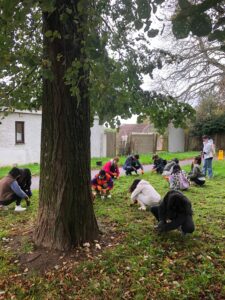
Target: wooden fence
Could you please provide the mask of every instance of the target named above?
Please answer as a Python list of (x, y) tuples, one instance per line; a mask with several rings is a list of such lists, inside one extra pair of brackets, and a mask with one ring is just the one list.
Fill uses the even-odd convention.
[[(191, 136), (191, 135), (187, 133), (185, 137), (185, 150), (188, 151), (201, 151), (203, 146), (202, 142), (202, 138), (200, 137)], [(216, 134), (210, 137), (213, 139), (216, 149), (216, 151), (220, 150), (224, 150), (225, 152), (225, 134)]]

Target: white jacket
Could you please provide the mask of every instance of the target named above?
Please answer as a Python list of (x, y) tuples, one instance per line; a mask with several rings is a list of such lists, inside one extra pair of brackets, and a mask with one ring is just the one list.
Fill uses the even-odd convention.
[(208, 142), (203, 143), (203, 147), (204, 159), (213, 158), (214, 151), (213, 146), (214, 148), (213, 142), (211, 142), (211, 140), (206, 141)]
[(150, 183), (144, 180), (141, 180), (138, 184), (136, 188), (132, 193), (131, 195), (131, 199), (132, 201), (137, 200), (141, 202), (145, 205), (147, 206), (151, 206), (158, 205), (161, 199), (161, 198), (160, 194), (156, 191)]

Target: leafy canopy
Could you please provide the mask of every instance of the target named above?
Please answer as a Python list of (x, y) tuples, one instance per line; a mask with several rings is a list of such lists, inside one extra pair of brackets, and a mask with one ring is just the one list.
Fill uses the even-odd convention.
[[(87, 53), (87, 59), (84, 66), (89, 70), (90, 78), (90, 87), (89, 92), (92, 106), (92, 115), (98, 114), (102, 122), (109, 122), (112, 126), (118, 121), (118, 117), (127, 118), (134, 114), (148, 115), (159, 129), (163, 131), (171, 120), (176, 125), (184, 125), (184, 120), (193, 114), (193, 109), (186, 104), (180, 103), (171, 98), (164, 97), (155, 93), (143, 92), (141, 88), (143, 81), (143, 73), (152, 76), (153, 68), (161, 68), (168, 55), (166, 52), (160, 54), (150, 49), (151, 38), (158, 34), (158, 30), (152, 26), (151, 16), (156, 13), (158, 5), (163, 4), (163, 0), (120, 0), (114, 1), (104, 0), (91, 1), (88, 8), (89, 20), (86, 30), (88, 30), (88, 40), (84, 41), (84, 49)], [(42, 92), (42, 77), (51, 79), (54, 75), (51, 71), (51, 60), (43, 57), (43, 49), (42, 44), (43, 34), (52, 41), (62, 37), (57, 30), (42, 32), (42, 12), (51, 12), (55, 11), (54, 0), (45, 0), (37, 1), (25, 0), (21, 1), (17, 0), (0, 0), (0, 91), (1, 107), (25, 109), (37, 109), (41, 106)], [(76, 89), (78, 79), (77, 72), (80, 62), (74, 61), (67, 73), (65, 80), (71, 85), (71, 94), (79, 96)], [(60, 12), (60, 21), (65, 24), (72, 12), (64, 2)], [(63, 54), (58, 52), (57, 59), (63, 63)], [(65, 35), (63, 38), (74, 38)], [(76, 15), (73, 20), (76, 22)]]
[(225, 46), (224, 42), (225, 38), (225, 19), (224, 14), (225, 8), (225, 4), (223, 0), (206, 0), (197, 2), (185, 0), (178, 0), (178, 9), (172, 21), (173, 25), (173, 33), (178, 39), (182, 39), (187, 37), (191, 31), (193, 35), (200, 37), (207, 36), (210, 41), (218, 41), (221, 45), (221, 49), (225, 50)]

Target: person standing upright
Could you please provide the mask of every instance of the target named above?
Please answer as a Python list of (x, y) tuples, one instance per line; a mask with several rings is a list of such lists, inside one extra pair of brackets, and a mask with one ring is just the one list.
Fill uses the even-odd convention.
[(211, 178), (213, 177), (212, 164), (213, 157), (214, 153), (214, 145), (212, 141), (208, 136), (204, 135), (203, 138), (203, 157), (204, 161), (203, 165), (203, 169), (202, 171), (205, 176), (207, 175), (207, 171), (208, 173), (208, 177)]

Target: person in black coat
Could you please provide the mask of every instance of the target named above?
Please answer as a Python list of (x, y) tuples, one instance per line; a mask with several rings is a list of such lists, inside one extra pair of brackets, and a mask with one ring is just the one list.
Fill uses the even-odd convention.
[[(30, 169), (26, 168), (24, 169), (19, 169), (21, 175), (17, 181), (20, 187), (28, 196), (30, 198), (32, 195), (31, 189), (32, 177)], [(30, 202), (28, 199), (28, 204), (29, 206)]]
[(151, 211), (156, 218), (159, 222), (157, 228), (159, 232), (165, 232), (170, 231), (176, 229), (181, 229), (182, 234), (191, 233), (195, 230), (195, 228), (192, 216), (193, 214), (191, 203), (188, 198), (179, 191), (171, 190), (165, 196), (163, 200), (159, 206), (155, 206), (151, 207)]
[(156, 171), (157, 173), (162, 174), (165, 166), (167, 163), (167, 161), (161, 158), (157, 155), (153, 155), (152, 159), (153, 161), (153, 166), (152, 171)]

